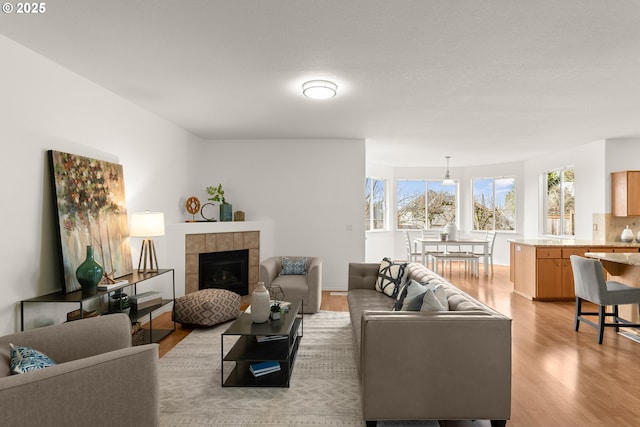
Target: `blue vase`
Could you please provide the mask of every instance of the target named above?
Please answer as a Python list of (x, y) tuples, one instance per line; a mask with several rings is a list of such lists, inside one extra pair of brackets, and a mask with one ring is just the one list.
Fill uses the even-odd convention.
[(220, 205), (220, 221), (232, 221), (232, 205), (228, 203), (224, 203)]
[(94, 260), (93, 247), (89, 244), (86, 248), (86, 260), (76, 269), (76, 277), (82, 288), (82, 294), (86, 296), (97, 295), (97, 286), (103, 276), (104, 270), (102, 266)]

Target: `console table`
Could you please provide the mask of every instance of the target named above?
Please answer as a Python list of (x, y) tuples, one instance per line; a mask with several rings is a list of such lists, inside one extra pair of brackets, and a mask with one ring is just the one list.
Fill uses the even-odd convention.
[(133, 294), (137, 294), (137, 285), (150, 279), (166, 274), (171, 273), (172, 277), (172, 291), (171, 298), (163, 298), (161, 303), (139, 310), (135, 310), (131, 308), (129, 315), (133, 323), (141, 319), (148, 318), (149, 328), (144, 330), (145, 335), (143, 341), (145, 343), (157, 342), (175, 330), (175, 323), (174, 321), (172, 329), (153, 329), (152, 318), (152, 314), (163, 307), (173, 302), (175, 298), (175, 273), (173, 269), (161, 269), (156, 272), (142, 273), (135, 271), (131, 274), (118, 278), (118, 280), (127, 280), (127, 282), (117, 286), (113, 287), (108, 290), (98, 290), (96, 294), (88, 296), (82, 294), (81, 290), (68, 293), (60, 291), (37, 297), (21, 301), (21, 330), (24, 330), (24, 326), (25, 312), (28, 306), (35, 303), (49, 303), (54, 304), (69, 303), (78, 305), (81, 319), (84, 314), (84, 307), (94, 300), (102, 298), (106, 298), (108, 308), (108, 300), (111, 294), (118, 290), (129, 287), (133, 287)]

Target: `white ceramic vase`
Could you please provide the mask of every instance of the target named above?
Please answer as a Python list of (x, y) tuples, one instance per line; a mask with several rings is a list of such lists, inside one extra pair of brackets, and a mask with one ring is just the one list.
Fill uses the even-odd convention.
[(449, 222), (444, 228), (444, 232), (448, 233), (447, 234), (447, 240), (451, 240), (454, 241), (458, 239), (457, 235), (457, 231), (456, 224), (452, 222)]
[(624, 230), (622, 231), (621, 236), (621, 240), (624, 242), (631, 242), (634, 240), (634, 236), (633, 231), (628, 227), (630, 226), (626, 226)]
[(251, 303), (251, 318), (254, 323), (263, 323), (269, 320), (270, 312), (270, 297), (269, 293), (265, 287), (263, 282), (259, 282), (256, 288), (252, 294)]

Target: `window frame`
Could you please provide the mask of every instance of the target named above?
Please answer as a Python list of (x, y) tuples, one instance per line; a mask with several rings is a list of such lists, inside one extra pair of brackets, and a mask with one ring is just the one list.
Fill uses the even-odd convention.
[[(498, 177), (479, 177), (471, 179), (471, 227), (473, 232), (491, 231), (494, 232), (517, 233), (517, 203), (516, 180), (516, 176), (500, 176)], [(500, 229), (496, 228), (496, 210), (497, 206), (496, 199), (496, 181), (500, 180), (513, 180), (513, 189), (515, 196), (513, 218), (513, 229)], [(493, 207), (492, 222), (492, 226), (489, 230), (476, 228), (475, 213), (475, 182), (480, 180), (492, 182), (492, 190), (491, 195), (492, 199), (491, 203)]]
[[(370, 232), (389, 231), (388, 222), (388, 179), (367, 176), (365, 179), (365, 203), (367, 202), (367, 198), (370, 194), (369, 201), (369, 216), (365, 210), (365, 231)], [(381, 206), (382, 212), (382, 219), (375, 219), (375, 207), (374, 209), (375, 201), (374, 188), (376, 182), (380, 182), (383, 184), (382, 195), (382, 202)], [(381, 228), (374, 228), (377, 220), (382, 222)]]
[[(540, 225), (542, 229), (540, 235), (556, 238), (575, 238), (575, 219), (576, 215), (575, 208), (575, 166), (564, 166), (559, 168), (549, 169), (541, 172), (541, 187), (540, 191), (541, 195), (541, 220)], [(561, 212), (560, 217), (560, 234), (551, 234), (548, 229), (549, 191), (549, 185), (548, 181), (549, 175), (554, 172), (558, 173), (560, 178), (559, 186), (560, 192), (559, 196), (560, 202), (559, 212)], [(573, 195), (573, 203), (572, 228), (573, 234), (567, 234), (565, 228), (565, 219), (563, 214), (566, 207), (565, 186), (565, 175), (569, 170), (573, 173), (572, 189)]]
[[(395, 194), (396, 198), (395, 213), (395, 229), (400, 231), (405, 230), (417, 229), (434, 230), (441, 230), (441, 225), (435, 228), (431, 227), (427, 228), (428, 218), (428, 212), (429, 200), (428, 196), (429, 188), (429, 183), (441, 183), (443, 179), (425, 178), (419, 178), (417, 179), (409, 178), (403, 179), (396, 179)], [(399, 222), (399, 212), (398, 199), (399, 183), (408, 181), (415, 182), (422, 182), (424, 186), (425, 207), (424, 218), (425, 228), (403, 228)], [(453, 195), (455, 200), (454, 213), (455, 219), (454, 221), (457, 227), (459, 227), (460, 215), (460, 187), (459, 180), (455, 179), (455, 190)]]

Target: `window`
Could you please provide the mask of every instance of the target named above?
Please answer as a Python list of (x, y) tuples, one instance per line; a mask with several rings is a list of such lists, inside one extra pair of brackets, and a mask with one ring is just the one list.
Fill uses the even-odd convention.
[(399, 180), (397, 184), (397, 229), (422, 229), (443, 228), (447, 223), (456, 221), (457, 203), (457, 186), (443, 186), (441, 180)]
[(575, 235), (574, 223), (575, 213), (575, 180), (574, 178), (575, 172), (573, 168), (564, 168), (562, 169), (554, 170), (543, 173), (543, 189), (544, 213), (543, 234), (548, 235), (571, 236)]
[(366, 179), (365, 198), (365, 230), (381, 230), (385, 228), (385, 215), (386, 197), (385, 182), (386, 181), (367, 177)]
[(473, 199), (473, 230), (515, 230), (516, 210), (515, 178), (480, 178), (478, 179), (473, 179), (472, 185)]

